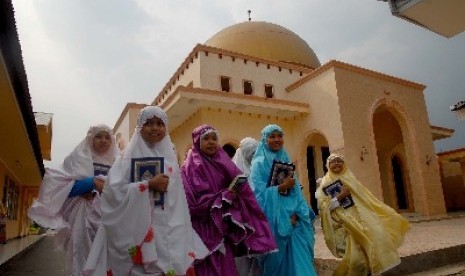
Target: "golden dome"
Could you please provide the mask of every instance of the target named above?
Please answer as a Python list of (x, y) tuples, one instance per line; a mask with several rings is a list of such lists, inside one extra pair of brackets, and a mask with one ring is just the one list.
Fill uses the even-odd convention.
[(314, 52), (305, 41), (293, 32), (281, 26), (266, 22), (249, 21), (233, 25), (226, 28), (217, 33), (204, 43), (208, 46), (219, 48), (243, 54), (270, 60), (297, 64), (316, 69), (321, 66), (320, 62)]

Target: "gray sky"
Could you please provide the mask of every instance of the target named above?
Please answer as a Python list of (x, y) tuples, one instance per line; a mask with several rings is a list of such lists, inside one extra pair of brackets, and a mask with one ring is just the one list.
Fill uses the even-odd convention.
[(165, 0), (13, 0), (15, 14), (34, 111), (53, 113), (52, 162), (46, 162), (46, 166), (57, 166), (84, 136), (89, 126), (98, 123), (104, 123), (113, 127), (127, 102), (150, 103), (196, 44), (203, 43), (223, 28), (247, 20), (247, 10), (252, 10), (252, 20), (275, 23), (293, 31), (306, 41), (318, 56), (322, 64), (334, 59), (360, 66), (426, 85), (425, 97), (431, 124), (456, 130), (451, 138), (435, 142), (436, 150), (442, 151), (465, 147), (465, 121), (458, 121), (449, 106), (465, 99), (465, 33), (448, 39), (391, 15), (388, 3), (374, 0), (295, 0), (291, 1), (263, 0)]

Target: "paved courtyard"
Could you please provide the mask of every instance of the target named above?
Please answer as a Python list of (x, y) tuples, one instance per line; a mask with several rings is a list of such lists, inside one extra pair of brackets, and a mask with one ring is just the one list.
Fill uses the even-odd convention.
[[(423, 220), (425, 218), (410, 218), (411, 222), (411, 228), (406, 236), (403, 244), (399, 249), (401, 257), (413, 256), (447, 248), (465, 245), (465, 212), (459, 213), (451, 213), (447, 219), (436, 220), (438, 219)], [(327, 248), (324, 239), (320, 224), (315, 222), (316, 232), (315, 259), (328, 260), (337, 260)], [(450, 273), (444, 272), (445, 270), (438, 269), (438, 272), (429, 274), (421, 273), (417, 275), (465, 275), (465, 254), (462, 262), (451, 266)]]

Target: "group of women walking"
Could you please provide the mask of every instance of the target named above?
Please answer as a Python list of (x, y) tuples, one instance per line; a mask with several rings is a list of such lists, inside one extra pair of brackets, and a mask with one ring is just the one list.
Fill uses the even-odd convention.
[[(290, 164), (291, 160), (284, 148), (284, 132), (278, 125), (268, 125), (262, 130), (260, 142), (250, 138), (243, 139), (232, 161), (219, 144), (219, 132), (213, 127), (205, 124), (192, 131), (192, 146), (180, 168), (168, 130), (167, 114), (158, 106), (147, 106), (138, 114), (136, 131), (122, 154), (118, 152), (111, 128), (101, 125), (90, 128), (86, 137), (64, 161), (58, 169), (47, 169), (37, 200), (29, 210), (30, 218), (43, 226), (57, 230), (57, 242), (66, 253), (67, 274), (72, 275), (282, 275), (316, 275), (314, 264), (314, 214), (305, 200), (297, 177), (293, 171), (275, 185), (270, 184), (273, 165), (275, 161)], [(393, 210), (379, 201), (352, 176), (341, 155), (332, 155), (328, 160), (328, 172), (316, 193), (321, 213), (322, 225), (328, 247), (338, 257), (343, 257), (340, 267), (336, 270), (335, 275), (365, 275), (380, 273), (400, 263), (397, 251), (409, 224)], [(336, 180), (342, 181), (344, 187), (335, 199), (325, 193), (324, 188)], [(347, 197), (351, 197), (355, 205), (348, 209), (337, 204)], [(230, 185), (241, 175), (247, 176), (245, 183)]]

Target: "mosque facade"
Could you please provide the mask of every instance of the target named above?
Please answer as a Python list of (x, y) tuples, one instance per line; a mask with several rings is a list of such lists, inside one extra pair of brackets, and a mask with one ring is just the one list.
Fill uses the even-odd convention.
[[(191, 134), (193, 129), (202, 124), (210, 124), (219, 130), (220, 143), (227, 152), (232, 155), (243, 137), (252, 137), (259, 140), (262, 128), (269, 124), (278, 124), (284, 129), (285, 147), (296, 164), (296, 172), (303, 187), (305, 195), (315, 210), (317, 204), (314, 195), (316, 188), (316, 180), (326, 172), (325, 159), (331, 153), (339, 153), (345, 156), (348, 165), (357, 177), (374, 195), (399, 212), (439, 217), (447, 212), (442, 189), (440, 170), (433, 144), (434, 140), (450, 137), (454, 130), (430, 125), (424, 97), (424, 85), (358, 66), (334, 60), (321, 65), (315, 53), (305, 41), (292, 31), (273, 23), (248, 21), (225, 28), (202, 44), (197, 44), (178, 68), (151, 104), (160, 106), (167, 112), (169, 119), (169, 131), (178, 153), (180, 163), (191, 146)], [(129, 103), (121, 114), (114, 128), (120, 148), (124, 148), (132, 135), (138, 110), (145, 105)]]

